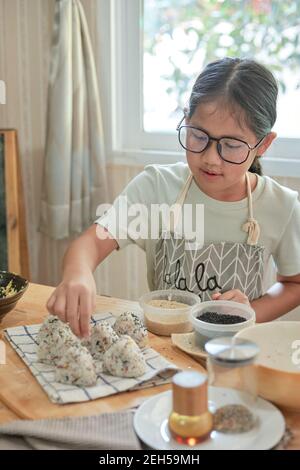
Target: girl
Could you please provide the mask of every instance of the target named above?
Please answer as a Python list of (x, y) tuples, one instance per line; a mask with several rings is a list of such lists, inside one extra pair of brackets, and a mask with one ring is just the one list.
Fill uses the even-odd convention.
[[(177, 129), (179, 141), (186, 152), (187, 164), (181, 162), (169, 165), (150, 165), (132, 181), (114, 203), (113, 207), (71, 245), (64, 258), (62, 281), (51, 296), (47, 304), (48, 311), (69, 322), (75, 334), (86, 337), (89, 333), (89, 322), (94, 306), (96, 292), (93, 271), (112, 251), (134, 242), (146, 251), (149, 288), (154, 289), (175, 288), (193, 291), (203, 300), (222, 299), (252, 304), (258, 322), (270, 321), (300, 305), (300, 251), (298, 238), (300, 233), (300, 205), (295, 192), (280, 185), (270, 178), (262, 175), (259, 160), (277, 135), (271, 131), (276, 119), (277, 84), (273, 76), (266, 68), (252, 60), (226, 58), (209, 64), (198, 77), (194, 85), (187, 109)], [(204, 242), (187, 249), (184, 237), (178, 237), (176, 231), (178, 217), (176, 212), (169, 234), (161, 230), (159, 238), (134, 236), (128, 224), (119, 223), (118, 232), (114, 220), (114, 214), (119, 221), (124, 207), (122, 202), (125, 195), (128, 207), (137, 202), (149, 208), (151, 204), (177, 204), (183, 215), (186, 205), (203, 204), (205, 225), (196, 229), (204, 230)], [(277, 269), (277, 282), (264, 293), (265, 268), (272, 257)], [(150, 223), (149, 212), (144, 217), (144, 224)]]

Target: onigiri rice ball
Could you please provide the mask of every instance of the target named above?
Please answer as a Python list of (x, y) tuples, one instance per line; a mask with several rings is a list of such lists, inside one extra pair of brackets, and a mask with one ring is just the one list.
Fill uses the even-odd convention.
[(36, 341), (38, 345), (37, 350), (37, 354), (38, 360), (50, 365), (55, 365), (62, 355), (61, 349), (65, 350), (67, 348), (71, 346), (80, 344), (80, 340), (75, 336), (68, 324), (64, 323), (57, 316), (49, 315), (42, 325), (37, 335)]
[(55, 375), (56, 381), (61, 383), (82, 386), (86, 387), (96, 385), (97, 377), (92, 356), (86, 348), (80, 344), (78, 345), (69, 347), (65, 350), (63, 355), (56, 364)]
[(147, 330), (144, 326), (141, 320), (137, 314), (130, 312), (124, 312), (117, 318), (113, 326), (114, 330), (119, 336), (123, 335), (127, 335), (131, 337), (141, 349), (148, 345), (148, 337)]
[(99, 323), (92, 328), (91, 335), (89, 340), (85, 340), (82, 344), (86, 346), (92, 355), (95, 360), (102, 360), (105, 352), (119, 337), (109, 323), (105, 321)]
[(125, 335), (121, 337), (111, 345), (111, 347), (104, 353), (104, 367), (111, 375), (122, 377), (138, 377), (144, 374), (146, 370), (146, 365), (144, 357), (138, 346), (131, 337)]

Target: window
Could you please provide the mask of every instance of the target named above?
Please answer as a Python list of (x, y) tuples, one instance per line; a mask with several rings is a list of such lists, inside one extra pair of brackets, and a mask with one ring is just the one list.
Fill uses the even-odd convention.
[[(182, 109), (187, 101), (194, 81), (204, 65), (216, 59), (226, 56), (238, 56), (245, 55), (253, 57), (265, 64), (276, 74), (280, 87), (280, 93), (278, 103), (278, 117), (275, 130), (280, 137), (300, 138), (300, 1), (283, 2), (279, 0), (237, 0), (233, 1), (215, 0), (167, 0), (160, 2), (153, 0), (144, 0), (143, 24), (144, 28), (143, 60), (144, 66), (143, 80), (144, 100), (144, 129), (150, 132), (162, 130), (173, 130), (182, 115)], [(289, 121), (285, 118), (289, 114)]]
[[(280, 84), (280, 93), (278, 105), (278, 118), (274, 128), (278, 137), (268, 154), (267, 170), (269, 174), (291, 176), (300, 175), (300, 0), (285, 2), (281, 0), (155, 0), (114, 0), (111, 4), (111, 48), (113, 79), (112, 96), (114, 122), (117, 126), (112, 134), (112, 146), (115, 151), (132, 155), (138, 162), (169, 162), (185, 158), (178, 144), (175, 128), (182, 115), (182, 109), (188, 98), (194, 80), (204, 65), (214, 59), (225, 56), (252, 56), (272, 69)], [(292, 160), (286, 165), (286, 159)]]

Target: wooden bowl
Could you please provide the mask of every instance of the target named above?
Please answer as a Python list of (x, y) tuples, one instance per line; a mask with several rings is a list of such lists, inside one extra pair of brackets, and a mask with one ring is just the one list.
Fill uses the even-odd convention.
[(23, 295), (27, 288), (29, 283), (27, 280), (16, 274), (10, 272), (4, 271), (0, 271), (0, 288), (6, 287), (12, 280), (12, 286), (16, 291), (16, 293), (9, 295), (5, 297), (1, 297), (1, 288), (0, 291), (0, 323), (6, 314), (12, 310), (13, 310), (18, 301)]
[(300, 411), (300, 321), (274, 321), (274, 322), (259, 324), (245, 329), (239, 332), (236, 337), (248, 339), (258, 344), (260, 351), (257, 361), (258, 394), (264, 398), (282, 407), (295, 410)]

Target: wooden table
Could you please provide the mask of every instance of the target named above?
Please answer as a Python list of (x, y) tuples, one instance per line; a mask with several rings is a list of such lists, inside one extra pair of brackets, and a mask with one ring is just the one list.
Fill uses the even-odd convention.
[[(24, 398), (23, 406), (16, 406), (14, 400), (14, 389), (3, 398), (3, 388), (4, 384), (1, 378), (7, 376), (7, 369), (1, 369), (13, 366), (26, 376), (27, 380), (31, 379), (27, 367), (14, 351), (9, 351), (9, 365), (0, 365), (0, 423), (29, 417), (26, 409), (30, 404), (30, 394), (38, 391), (39, 397), (35, 404), (36, 408), (42, 407), (46, 417), (73, 416), (85, 415), (123, 409), (138, 405), (149, 397), (169, 389), (170, 384), (137, 391), (123, 393), (95, 400), (91, 402), (60, 406), (51, 403), (36, 381), (32, 380), (33, 385), (32, 392), (29, 390), (29, 401)], [(5, 317), (0, 325), (0, 331), (5, 328), (22, 325), (27, 325), (42, 322), (47, 313), (45, 305), (54, 288), (35, 284), (30, 284), (29, 288), (14, 310)], [(202, 366), (190, 357), (172, 345), (170, 338), (157, 336), (150, 334), (150, 345), (168, 359), (182, 368), (192, 368), (200, 371), (204, 370)], [(126, 310), (136, 311), (139, 305), (135, 302), (102, 296), (97, 296), (97, 312), (108, 311), (118, 314)], [(300, 413), (282, 410), (288, 426), (292, 430), (294, 437), (287, 449), (300, 449)], [(11, 386), (7, 381), (5, 386)], [(11, 400), (6, 398), (11, 395)], [(23, 387), (26, 389), (26, 382)]]
[[(0, 403), (2, 403), (2, 410), (0, 407), (0, 422), (8, 421), (21, 418), (26, 419), (55, 418), (63, 416), (74, 416), (87, 415), (106, 412), (112, 412), (118, 410), (137, 406), (147, 398), (170, 388), (170, 384), (118, 394), (87, 402), (64, 405), (55, 404), (50, 402), (45, 392), (34, 378), (26, 365), (7, 342), (6, 365), (0, 365)], [(15, 326), (41, 323), (47, 314), (45, 304), (54, 288), (35, 284), (31, 284), (26, 292), (13, 311), (6, 316), (0, 325), (0, 330)], [(149, 333), (150, 346), (181, 368), (192, 368), (203, 371), (203, 367), (193, 359), (172, 346), (170, 338), (157, 336)], [(134, 311), (138, 310), (138, 304), (135, 302), (102, 296), (97, 296), (96, 312), (105, 312), (110, 311), (117, 315), (127, 310)]]

